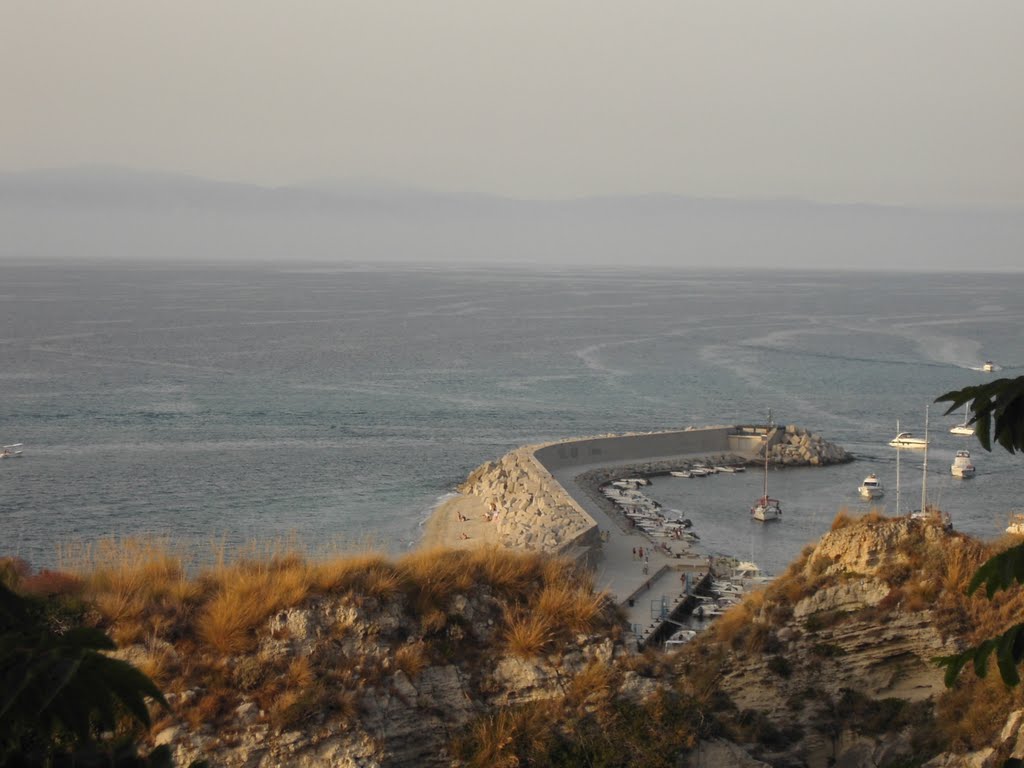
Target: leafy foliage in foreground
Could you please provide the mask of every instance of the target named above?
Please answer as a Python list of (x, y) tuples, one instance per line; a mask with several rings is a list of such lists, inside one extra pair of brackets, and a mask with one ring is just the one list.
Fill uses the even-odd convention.
[(1003, 378), (981, 385), (948, 392), (936, 398), (936, 402), (950, 402), (947, 416), (968, 403), (973, 415), (969, 423), (975, 424), (977, 439), (986, 450), (991, 451), (993, 440), (1011, 454), (1024, 449), (1024, 376), (1013, 379)]
[(60, 633), (53, 630), (40, 606), (0, 585), (0, 765), (89, 765), (125, 766), (136, 765), (171, 766), (168, 750), (156, 750), (147, 758), (137, 757), (131, 738), (99, 739), (97, 734), (117, 732), (124, 717), (148, 727), (150, 721), (146, 696), (167, 707), (165, 699), (150, 679), (128, 663), (106, 656), (100, 651), (113, 650), (115, 645), (102, 631), (80, 626)]
[[(993, 440), (1010, 453), (1024, 450), (1024, 376), (1013, 379), (1001, 379), (982, 385), (949, 392), (937, 398), (935, 402), (950, 402), (947, 415), (967, 403), (974, 415), (970, 422), (975, 424), (978, 440), (986, 450), (991, 451)], [(989, 657), (994, 655), (1002, 678), (1007, 685), (1014, 686), (1021, 682), (1017, 668), (1024, 659), (1024, 623), (1018, 623), (1004, 632), (958, 654), (936, 658), (936, 663), (946, 668), (945, 681), (947, 686), (952, 686), (965, 666), (970, 662), (979, 678), (985, 676)], [(968, 587), (968, 594), (972, 594), (984, 584), (990, 600), (997, 591), (1024, 582), (1024, 543), (992, 557), (976, 572)]]

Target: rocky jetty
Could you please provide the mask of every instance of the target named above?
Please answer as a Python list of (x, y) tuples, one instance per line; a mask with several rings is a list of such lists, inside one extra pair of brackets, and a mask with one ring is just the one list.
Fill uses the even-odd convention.
[[(509, 548), (562, 554), (574, 547), (589, 547), (597, 543), (598, 534), (595, 522), (537, 458), (538, 450), (557, 444), (525, 445), (510, 452), (496, 461), (489, 461), (476, 468), (458, 488), (458, 493), (479, 498), (496, 528), (498, 543)], [(720, 451), (709, 451), (697, 454), (609, 462), (609, 466), (581, 471), (576, 478), (577, 484), (592, 497), (602, 483), (628, 476), (651, 476), (689, 468), (700, 464), (723, 465), (758, 463), (755, 455)], [(768, 430), (763, 427), (734, 427), (736, 432), (757, 431), (762, 435), (768, 432), (769, 461), (782, 466), (820, 466), (853, 460), (852, 456), (842, 448), (805, 429), (792, 425)], [(582, 438), (561, 444), (569, 447), (593, 438)], [(621, 437), (636, 441), (644, 436), (629, 435)], [(616, 436), (603, 436), (607, 440), (614, 440)]]
[(821, 466), (852, 461), (854, 457), (842, 448), (825, 440), (819, 435), (795, 425), (788, 425), (783, 428), (777, 428), (774, 433), (770, 434), (768, 439), (769, 461), (774, 464), (784, 466)]
[(502, 546), (515, 549), (557, 553), (577, 543), (590, 532), (595, 531), (595, 523), (536, 459), (533, 454), (536, 446), (526, 446), (510, 452), (497, 461), (485, 463), (473, 471), (458, 488), (459, 493), (477, 496), (483, 501), (498, 532), (498, 539)]

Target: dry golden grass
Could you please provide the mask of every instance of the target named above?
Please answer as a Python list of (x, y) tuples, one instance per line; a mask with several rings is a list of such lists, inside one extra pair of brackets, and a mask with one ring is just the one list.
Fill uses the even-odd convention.
[(316, 564), (311, 573), (312, 587), (319, 592), (342, 592), (361, 588), (365, 585), (369, 575), (393, 571), (393, 568), (385, 556), (379, 553), (369, 552), (345, 558), (335, 557)]
[(431, 549), (413, 552), (400, 559), (397, 564), (399, 572), (408, 583), (414, 585), (418, 607), (425, 608), (441, 604), (455, 594), (469, 590), (475, 582), (473, 571), (467, 567), (469, 558), (468, 553), (464, 550)]
[(746, 634), (752, 622), (752, 615), (747, 604), (742, 603), (730, 609), (716, 619), (712, 626), (715, 638), (723, 642), (731, 645), (741, 641)]
[(589, 709), (602, 708), (610, 702), (621, 681), (620, 675), (613, 667), (603, 662), (593, 661), (571, 679), (566, 694), (567, 701), (576, 706)]
[(488, 584), (494, 589), (507, 595), (521, 595), (526, 593), (530, 586), (539, 580), (546, 557), (535, 553), (514, 552), (496, 547), (486, 547), (470, 550), (468, 562), (480, 581)]
[(831, 524), (831, 530), (834, 531), (847, 527), (853, 523), (853, 519), (848, 508), (842, 506)]
[(400, 646), (395, 653), (395, 666), (402, 671), (412, 680), (416, 679), (429, 662), (429, 658), (424, 643), (416, 642)]
[(877, 523), (887, 519), (882, 513), (880, 509), (876, 507), (872, 507), (867, 514), (862, 517), (861, 520), (866, 523)]
[(268, 563), (243, 562), (232, 568), (222, 568), (215, 578), (219, 583), (212, 598), (205, 603), (196, 622), (197, 633), (205, 642), (222, 653), (233, 654), (249, 649), (255, 640), (251, 630), (276, 611), (299, 604), (310, 594), (311, 584), (309, 569), (301, 559), (290, 557)]
[(607, 599), (603, 593), (594, 593), (591, 584), (582, 586), (564, 582), (549, 582), (541, 591), (532, 609), (548, 623), (553, 626), (562, 626), (574, 632), (592, 632), (597, 619), (601, 616)]
[(403, 590), (405, 585), (402, 575), (390, 564), (381, 564), (370, 569), (366, 574), (363, 583), (363, 593), (378, 600), (387, 600), (393, 598)]
[(550, 618), (539, 613), (519, 610), (512, 610), (506, 615), (505, 622), (506, 626), (504, 636), (506, 646), (509, 652), (521, 658), (532, 658), (541, 654), (555, 637), (555, 628)]

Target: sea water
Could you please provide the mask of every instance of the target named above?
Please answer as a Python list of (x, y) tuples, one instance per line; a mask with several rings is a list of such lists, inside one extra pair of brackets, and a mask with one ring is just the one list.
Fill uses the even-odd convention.
[[(769, 491), (783, 503), (784, 519), (769, 525), (750, 523), (748, 510), (764, 479), (757, 471), (697, 480), (658, 478), (651, 492), (693, 519), (706, 549), (753, 558), (775, 572), (828, 528), (838, 510), (868, 511), (855, 492), (863, 476), (875, 471), (889, 491), (876, 505), (896, 513), (896, 452), (886, 444), (900, 428), (922, 434), (926, 405), (948, 390), (1024, 373), (1024, 276), (873, 273), (495, 269), (490, 267), (128, 264), (0, 263), (0, 443), (24, 442), (24, 458), (0, 461), (0, 554), (19, 555), (38, 567), (57, 565), (57, 547), (112, 536), (167, 536), (181, 543), (269, 541), (290, 535), (307, 547), (372, 545), (397, 553), (414, 544), (432, 507), (476, 466), (520, 444), (612, 432), (658, 430), (693, 425), (764, 422), (797, 423), (854, 452), (858, 461), (841, 467), (772, 471)], [(963, 416), (932, 405), (927, 499), (951, 512), (956, 528), (987, 539), (1001, 534), (1009, 510), (1019, 506), (1024, 460), (947, 433)], [(920, 506), (923, 453), (901, 453), (901, 513)], [(959, 447), (971, 449), (979, 474), (967, 482), (950, 477), (948, 464)], [(993, 375), (978, 370), (987, 358), (1003, 368)]]

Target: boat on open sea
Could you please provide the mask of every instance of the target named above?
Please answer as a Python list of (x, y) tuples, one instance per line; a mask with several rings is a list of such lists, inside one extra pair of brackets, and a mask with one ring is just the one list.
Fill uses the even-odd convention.
[(911, 432), (901, 432), (889, 442), (890, 446), (901, 448), (925, 448), (927, 445), (927, 439), (915, 437)]
[(858, 489), (859, 495), (865, 499), (872, 499), (881, 497), (884, 493), (884, 488), (876, 475), (872, 473), (864, 478)]
[(15, 444), (5, 445), (0, 448), (0, 459), (15, 458), (20, 458), (23, 454), (23, 443), (17, 443)]
[(994, 372), (997, 368), (996, 364), (991, 361), (985, 361), (980, 369), (985, 372)]
[(965, 450), (957, 450), (953, 463), (951, 466), (951, 473), (954, 477), (965, 478), (970, 478), (974, 476), (976, 472), (976, 468), (972, 462), (969, 451)]

